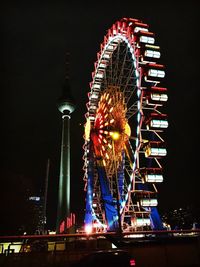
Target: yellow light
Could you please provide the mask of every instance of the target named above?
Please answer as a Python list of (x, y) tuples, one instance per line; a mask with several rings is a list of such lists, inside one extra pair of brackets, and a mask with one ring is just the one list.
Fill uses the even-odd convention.
[(124, 132), (126, 132), (124, 133), (130, 137), (131, 135), (131, 129), (128, 123), (126, 123)]
[(118, 140), (120, 136), (119, 132), (110, 132), (110, 134), (113, 140)]
[(88, 117), (85, 125), (85, 138), (88, 142), (90, 138), (90, 128), (91, 130), (90, 121)]
[(85, 227), (85, 231), (87, 235), (91, 234), (92, 232), (92, 225), (86, 225)]

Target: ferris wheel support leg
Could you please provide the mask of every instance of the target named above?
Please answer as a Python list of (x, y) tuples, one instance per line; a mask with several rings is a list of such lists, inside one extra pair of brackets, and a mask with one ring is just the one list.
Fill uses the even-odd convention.
[(98, 169), (98, 173), (100, 184), (102, 198), (104, 207), (107, 224), (108, 228), (107, 230), (109, 231), (113, 231), (118, 232), (119, 228), (118, 219), (118, 215), (115, 205), (116, 207), (116, 204), (113, 199), (112, 195), (110, 191), (106, 175), (104, 168), (102, 166), (98, 166), (97, 169)]
[(89, 165), (88, 167), (87, 184), (86, 202), (85, 221), (84, 219), (85, 224), (85, 228), (91, 228), (92, 230), (92, 223), (94, 218), (93, 213), (92, 203), (93, 193), (93, 179), (94, 181), (93, 172), (93, 160), (90, 159)]
[(151, 210), (151, 217), (152, 229), (155, 230), (162, 230), (164, 229), (163, 224), (157, 209), (156, 207), (152, 207)]

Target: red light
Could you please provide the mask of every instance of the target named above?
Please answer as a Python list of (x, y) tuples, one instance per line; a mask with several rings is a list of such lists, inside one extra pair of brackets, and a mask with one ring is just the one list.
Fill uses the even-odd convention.
[(130, 259), (130, 266), (136, 266), (136, 263), (134, 259)]

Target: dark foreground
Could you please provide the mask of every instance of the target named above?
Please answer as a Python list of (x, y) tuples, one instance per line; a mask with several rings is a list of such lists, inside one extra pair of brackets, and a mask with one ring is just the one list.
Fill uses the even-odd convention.
[[(115, 267), (137, 266), (146, 267), (200, 267), (200, 235), (193, 233), (167, 233), (156, 235), (146, 235), (141, 237), (131, 236), (120, 238), (113, 235), (83, 236), (74, 237), (74, 236), (58, 238), (50, 238), (44, 237), (23, 240), (23, 244), (17, 254), (14, 250), (20, 240), (9, 238), (10, 245), (6, 250), (4, 244), (9, 240), (1, 240), (0, 245), (1, 252), (0, 257), (0, 266), (4, 267), (36, 267), (79, 267), (83, 266), (92, 267), (92, 266)], [(112, 248), (114, 243), (117, 248)]]

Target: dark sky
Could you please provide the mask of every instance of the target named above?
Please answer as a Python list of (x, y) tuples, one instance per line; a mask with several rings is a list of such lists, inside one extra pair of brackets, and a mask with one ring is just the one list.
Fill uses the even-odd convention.
[(160, 62), (166, 65), (166, 77), (162, 85), (168, 88), (169, 100), (167, 104), (167, 110), (169, 117), (169, 126), (166, 136), (168, 155), (164, 163), (165, 170), (164, 182), (160, 187), (160, 210), (164, 211), (169, 208), (190, 205), (194, 205), (198, 199), (198, 183), (199, 177), (198, 164), (199, 132), (198, 128), (199, 120), (199, 63), (197, 59), (199, 51), (198, 37), (199, 33), (199, 4), (192, 1), (185, 3), (163, 4), (150, 1), (147, 5), (138, 1), (124, 1), (120, 4), (98, 2), (93, 5), (81, 2), (60, 1), (40, 3), (28, 3), (17, 1), (17, 3), (2, 4), (0, 15), (1, 36), (0, 53), (1, 78), (0, 82), (1, 94), (1, 168), (30, 178), (38, 190), (44, 185), (47, 159), (51, 161), (49, 181), (48, 204), (48, 218), (50, 226), (55, 223), (57, 200), (57, 188), (59, 173), (59, 165), (61, 134), (61, 117), (56, 105), (56, 101), (61, 94), (65, 73), (65, 54), (68, 49), (71, 55), (70, 62), (70, 74), (72, 93), (77, 103), (76, 111), (72, 114), (71, 127), (71, 159), (72, 209), (79, 214), (84, 207), (82, 156), (84, 115), (86, 111), (87, 94), (89, 90), (89, 84), (96, 59), (96, 54), (106, 32), (116, 20), (126, 17), (137, 18), (150, 25), (150, 30), (156, 33), (156, 43), (161, 46), (161, 58)]

